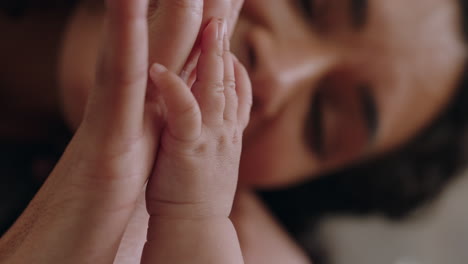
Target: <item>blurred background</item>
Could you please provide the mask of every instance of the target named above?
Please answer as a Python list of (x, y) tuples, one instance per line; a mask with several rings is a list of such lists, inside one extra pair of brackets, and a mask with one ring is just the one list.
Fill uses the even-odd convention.
[[(455, 96), (457, 106), (446, 111), (437, 126), (431, 133), (423, 133), (406, 146), (374, 161), (354, 165), (338, 171), (327, 172), (325, 176), (306, 183), (273, 190), (257, 190), (258, 194), (285, 229), (316, 264), (466, 264), (468, 259), (468, 196), (467, 145), (468, 104), (467, 87), (463, 86)], [(54, 0), (40, 1), (0, 0), (0, 220), (0, 235), (7, 230), (26, 206), (52, 169), (72, 134), (63, 117), (58, 78), (63, 40), (77, 1), (64, 1)], [(94, 21), (99, 9), (98, 1), (88, 1), (89, 16), (87, 21)], [(78, 37), (85, 44), (91, 42), (84, 37)]]

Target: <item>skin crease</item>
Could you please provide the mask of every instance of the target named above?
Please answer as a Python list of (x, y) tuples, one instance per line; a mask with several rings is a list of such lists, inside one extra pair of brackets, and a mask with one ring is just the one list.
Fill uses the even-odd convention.
[[(250, 125), (246, 130), (240, 177), (241, 184), (266, 188), (284, 186), (297, 183), (323, 173), (392, 149), (406, 142), (429, 123), (445, 106), (453, 93), (465, 57), (463, 44), (459, 35), (458, 5), (456, 1), (434, 0), (394, 1), (370, 0), (367, 15), (367, 22), (360, 30), (354, 30), (348, 17), (346, 1), (341, 1), (334, 7), (325, 31), (324, 25), (310, 24), (301, 12), (299, 1), (277, 0), (273, 6), (266, 0), (246, 0), (232, 39), (232, 51), (248, 68), (253, 85), (254, 102)], [(80, 10), (70, 24), (62, 62), (61, 83), (65, 114), (72, 126), (76, 126), (80, 120), (87, 92), (94, 70), (89, 66), (95, 56), (99, 32), (96, 28), (102, 22), (102, 17), (86, 10)], [(347, 95), (340, 103), (323, 108), (325, 143), (332, 154), (320, 159), (307, 145), (305, 138), (305, 120), (310, 112), (312, 99), (320, 88), (320, 83), (327, 75), (332, 79), (343, 78), (350, 81), (341, 89), (331, 89), (331, 93)], [(375, 139), (366, 145), (368, 134), (361, 112), (353, 110), (361, 104), (357, 96), (353, 96), (353, 91), (361, 84), (368, 84), (370, 96), (377, 106), (379, 123)], [(72, 41), (74, 36), (81, 36), (87, 43)], [(253, 53), (254, 61), (249, 59), (249, 52)], [(80, 54), (78, 63), (75, 54)]]
[[(458, 31), (457, 2), (453, 0), (424, 0), (402, 1), (369, 0), (369, 22), (359, 31), (350, 30), (344, 1), (320, 1), (324, 3), (333, 3), (333, 13), (320, 25), (313, 23), (308, 24), (299, 11), (294, 0), (277, 0), (274, 5), (265, 0), (247, 0), (233, 39), (235, 52), (249, 68), (254, 87), (255, 102), (251, 125), (247, 130), (240, 182), (247, 186), (268, 187), (284, 186), (300, 182), (307, 178), (321, 175), (327, 171), (386, 152), (406, 142), (429, 123), (446, 105), (454, 92), (455, 82), (465, 56)], [(231, 217), (238, 233), (246, 263), (308, 263), (309, 261), (260, 203), (241, 187)], [(62, 76), (64, 107), (70, 123), (79, 124), (89, 87), (93, 82), (94, 62), (101, 37), (98, 29), (103, 15), (98, 9), (88, 10), (83, 11), (70, 27), (82, 32), (70, 30), (65, 43), (77, 46), (65, 45), (63, 64), (67, 76)], [(320, 112), (323, 117), (325, 157), (318, 157), (316, 152), (308, 150), (305, 138), (305, 121), (319, 93), (327, 94)], [(364, 144), (371, 133), (365, 128), (356, 87), (368, 84), (370, 96), (376, 99), (380, 122), (374, 143), (368, 146)], [(145, 214), (138, 214), (146, 209), (142, 206), (132, 215), (137, 227), (146, 228)], [(130, 226), (125, 235), (142, 234), (135, 241), (144, 242), (144, 230), (133, 230)], [(118, 252), (129, 257), (127, 263), (135, 263), (138, 253)], [(119, 221), (104, 223), (103, 230)], [(28, 243), (35, 249), (34, 239)], [(112, 232), (102, 232), (112, 237)], [(40, 228), (34, 234), (41, 234)]]
[[(250, 46), (256, 53), (256, 64), (250, 67), (254, 98), (254, 108), (250, 125), (246, 132), (246, 142), (241, 163), (241, 181), (248, 184), (271, 187), (291, 184), (345, 165), (353, 161), (390, 150), (407, 141), (431, 121), (434, 117), (447, 103), (453, 93), (464, 59), (464, 47), (459, 36), (458, 5), (457, 1), (433, 0), (397, 1), (369, 0), (368, 21), (358, 33), (350, 29), (350, 23), (337, 18), (331, 18), (336, 23), (326, 34), (315, 31), (307, 24), (289, 1), (277, 1), (273, 6), (266, 0), (246, 1), (244, 13), (240, 18), (238, 30), (234, 36), (233, 51), (240, 56), (241, 61), (248, 62), (246, 46)], [(320, 87), (318, 83), (325, 75), (343, 67), (360, 83), (370, 83), (370, 93), (376, 102), (379, 115), (379, 125), (375, 141), (364, 150), (358, 147), (321, 160), (312, 152), (308, 151), (304, 142), (304, 121), (314, 95)], [(337, 123), (356, 118), (352, 114), (348, 115), (338, 110), (328, 132), (331, 137), (345, 137), (343, 145), (358, 138), (361, 133)], [(354, 99), (350, 95), (348, 102)]]
[[(406, 142), (429, 123), (443, 108), (448, 102), (455, 89), (455, 84), (464, 60), (464, 48), (459, 37), (458, 5), (456, 1), (432, 0), (397, 1), (369, 0), (368, 21), (360, 31), (351, 30), (343, 11), (331, 16), (332, 24), (325, 33), (318, 26), (308, 23), (293, 0), (277, 0), (273, 6), (268, 0), (247, 0), (232, 40), (232, 50), (248, 68), (253, 85), (254, 105), (250, 125), (246, 132), (244, 148), (241, 164), (241, 184), (260, 187), (278, 187), (298, 183), (306, 179), (392, 149)], [(100, 33), (97, 26), (103, 21), (101, 15), (80, 10), (70, 26), (64, 52), (61, 84), (66, 90), (62, 91), (65, 113), (70, 123), (76, 126), (80, 121), (89, 83), (93, 82), (93, 62)], [(310, 111), (312, 100), (319, 90), (321, 81), (327, 76), (346, 81), (343, 89), (328, 88), (343, 106), (331, 104), (322, 109), (325, 123), (325, 146), (330, 154), (325, 158), (319, 158), (316, 153), (308, 149), (305, 138), (305, 121)], [(369, 133), (364, 127), (362, 113), (355, 110), (360, 104), (353, 90), (361, 84), (369, 84), (370, 94), (375, 101), (379, 112), (379, 125), (374, 142), (368, 146), (362, 146)], [(282, 232), (269, 239), (266, 234), (271, 234), (270, 230), (263, 232), (263, 241), (256, 243), (252, 234), (262, 232), (254, 224), (240, 229), (237, 227), (247, 263), (274, 263), (270, 261), (247, 261), (256, 258), (244, 247), (255, 248), (257, 256), (270, 255), (259, 253), (258, 245), (265, 245), (265, 241), (276, 241), (277, 237), (287, 240)], [(242, 214), (251, 216), (257, 212), (256, 219), (272, 222), (268, 215), (261, 212), (262, 208), (249, 209), (248, 201), (246, 206), (242, 206)], [(269, 252), (276, 248), (284, 248), (288, 242), (266, 246), (263, 250)], [(296, 248), (289, 245), (291, 254), (300, 255)], [(74, 40), (76, 36), (88, 40), (84, 43)], [(76, 62), (76, 54), (80, 54), (79, 59), (84, 61)], [(276, 223), (269, 223), (274, 228)]]

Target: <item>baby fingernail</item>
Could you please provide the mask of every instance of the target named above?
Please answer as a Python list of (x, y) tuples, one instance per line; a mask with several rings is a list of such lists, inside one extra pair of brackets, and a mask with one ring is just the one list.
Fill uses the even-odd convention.
[(150, 70), (150, 75), (154, 76), (158, 76), (158, 75), (167, 71), (167, 68), (164, 66), (160, 64), (156, 63), (154, 64), (153, 65)]

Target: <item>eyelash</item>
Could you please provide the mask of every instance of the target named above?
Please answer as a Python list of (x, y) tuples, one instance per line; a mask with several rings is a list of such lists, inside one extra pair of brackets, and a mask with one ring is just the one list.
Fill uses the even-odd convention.
[[(317, 83), (316, 91), (312, 100), (312, 106), (309, 110), (308, 118), (306, 122), (306, 131), (312, 135), (312, 137), (308, 137), (307, 141), (312, 150), (316, 153), (319, 158), (326, 159), (330, 151), (337, 151), (336, 147), (331, 149), (325, 147), (324, 143), (331, 140), (335, 142), (340, 141), (337, 136), (329, 137), (335, 133), (330, 133), (331, 130), (326, 128), (323, 122), (327, 119), (326, 114), (326, 110), (325, 104), (337, 110), (345, 105), (345, 109), (351, 109), (352, 111), (346, 113), (355, 113), (351, 116), (363, 121), (356, 123), (357, 128), (363, 128), (366, 132), (366, 144), (370, 143), (376, 135), (378, 128), (378, 115), (374, 99), (371, 93), (369, 86), (365, 83), (362, 84), (356, 83), (346, 88), (352, 93), (350, 97), (344, 100), (359, 100), (359, 106), (363, 109), (351, 108), (346, 108), (349, 104), (343, 102), (344, 98), (341, 94), (342, 86), (338, 80), (346, 79), (346, 75), (336, 73), (325, 78), (321, 81)], [(333, 131), (341, 128), (339, 126), (333, 128)], [(338, 118), (343, 118), (343, 113), (341, 113)], [(364, 144), (362, 147), (365, 148)]]
[(308, 21), (314, 21), (315, 12), (314, 7), (314, 0), (297, 0), (299, 1), (298, 5), (301, 10), (302, 13)]

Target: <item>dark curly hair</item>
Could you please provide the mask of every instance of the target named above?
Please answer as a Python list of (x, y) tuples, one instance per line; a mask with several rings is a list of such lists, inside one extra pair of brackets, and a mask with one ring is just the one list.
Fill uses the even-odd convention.
[(23, 16), (28, 12), (32, 10), (59, 10), (63, 11), (63, 9), (70, 9), (74, 7), (79, 0), (0, 0), (0, 12), (10, 17), (19, 18)]
[[(402, 219), (418, 208), (434, 199), (440, 193), (450, 180), (457, 176), (468, 164), (468, 59), (464, 67), (455, 96), (446, 108), (430, 125), (410, 142), (399, 149), (373, 160), (334, 173), (290, 189), (278, 191), (260, 193), (272, 210), (293, 235), (299, 235), (304, 228), (324, 216), (331, 214), (351, 214), (355, 215), (380, 214), (394, 220)], [(468, 0), (459, 0), (462, 22), (461, 20), (463, 38), (468, 44)]]

